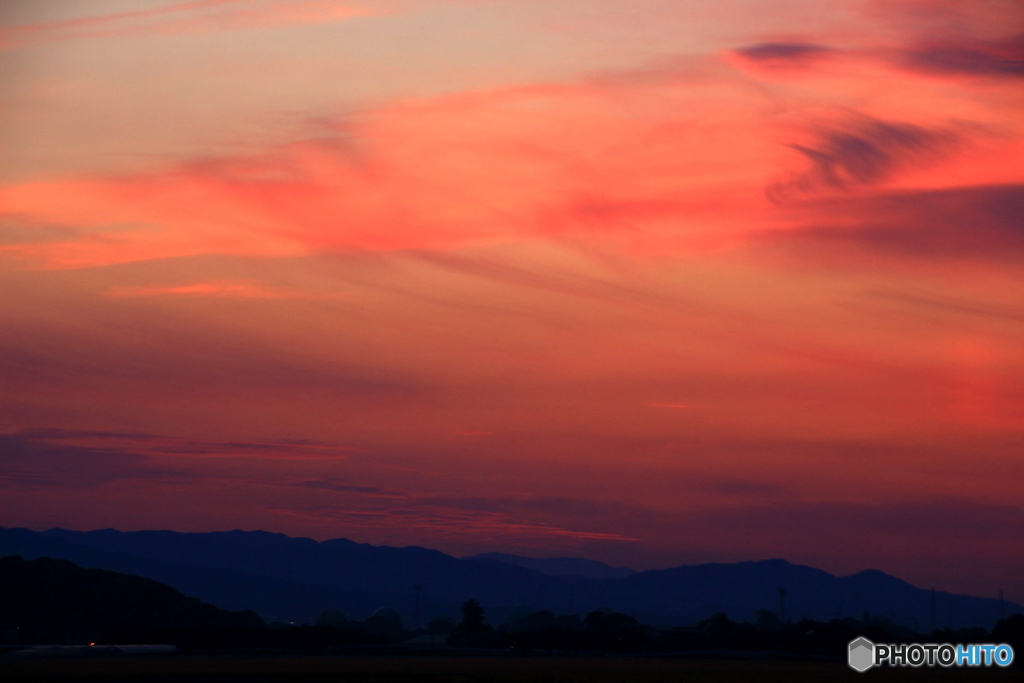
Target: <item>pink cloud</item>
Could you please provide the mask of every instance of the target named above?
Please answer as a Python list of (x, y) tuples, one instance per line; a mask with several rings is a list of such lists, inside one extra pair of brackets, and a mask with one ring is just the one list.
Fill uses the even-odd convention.
[[(321, 135), (273, 147), (260, 154), (208, 158), (129, 175), (54, 179), (0, 187), (0, 214), (31, 229), (71, 225), (80, 239), (22, 241), (0, 246), (13, 267), (69, 268), (215, 253), (288, 257), (318, 252), (436, 250), (535, 240), (582, 243), (643, 256), (691, 254), (726, 250), (759, 241), (763, 232), (793, 229), (792, 202), (820, 196), (872, 195), (909, 182), (918, 189), (1021, 181), (1010, 151), (1022, 145), (1004, 116), (967, 83), (951, 88), (860, 51), (848, 49), (835, 59), (817, 59), (834, 52), (814, 42), (768, 42), (743, 48), (732, 63), (801, 62), (800, 75), (778, 76), (779, 69), (731, 68), (725, 61), (698, 75), (679, 70), (630, 72), (567, 83), (517, 85), (394, 103), (328, 125)], [(163, 291), (163, 295), (255, 296), (236, 285), (202, 285), (189, 290)], [(1005, 137), (1004, 152), (985, 152), (974, 142), (981, 137)], [(112, 293), (144, 297), (143, 289)]]
[[(670, 85), (669, 92), (638, 93), (654, 105), (647, 117), (639, 120), (618, 108), (633, 95), (590, 84), (552, 88), (496, 90), (397, 106), (364, 114), (350, 127), (359, 143), (358, 151), (340, 140), (310, 140), (283, 145), (261, 156), (213, 159), (131, 176), (56, 180), (0, 188), (0, 211), (26, 225), (73, 224), (90, 238), (60, 243), (24, 243), (3, 247), (9, 254), (50, 267), (71, 267), (209, 253), (234, 253), (276, 256), (326, 250), (380, 250), (427, 249), (544, 237), (559, 239), (602, 237), (625, 241), (630, 250), (652, 251), (673, 245), (687, 249), (715, 248), (736, 238), (767, 204), (761, 190), (773, 169), (765, 163), (775, 145), (765, 130), (746, 125), (747, 117), (715, 111), (724, 104)], [(684, 99), (677, 105), (660, 101), (665, 96)]]

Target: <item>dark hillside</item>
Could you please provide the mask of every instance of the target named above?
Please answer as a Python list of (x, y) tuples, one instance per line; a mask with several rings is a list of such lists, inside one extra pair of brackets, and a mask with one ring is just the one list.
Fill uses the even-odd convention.
[(21, 643), (83, 643), (96, 641), (105, 631), (115, 627), (160, 627), (186, 629), (216, 626), (223, 627), (262, 627), (261, 619), (252, 612), (231, 612), (183, 595), (171, 587), (149, 579), (100, 569), (84, 569), (68, 561), (45, 558), (26, 560), (18, 556), (0, 558), (0, 629), (7, 631), (18, 629)]

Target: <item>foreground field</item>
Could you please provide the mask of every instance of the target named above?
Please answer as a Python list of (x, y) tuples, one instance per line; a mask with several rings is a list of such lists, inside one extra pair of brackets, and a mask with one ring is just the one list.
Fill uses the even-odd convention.
[(115, 681), (123, 683), (232, 681), (238, 683), (284, 681), (358, 683), (478, 683), (631, 683), (639, 681), (657, 683), (700, 683), (716, 681), (800, 683), (843, 681), (915, 680), (958, 681), (1024, 681), (1024, 670), (964, 669), (873, 670), (859, 675), (840, 663), (765, 662), (652, 658), (607, 658), (599, 659), (524, 657), (432, 657), (425, 656), (371, 657), (190, 657), (28, 661), (0, 661), (0, 677), (9, 683), (20, 681)]

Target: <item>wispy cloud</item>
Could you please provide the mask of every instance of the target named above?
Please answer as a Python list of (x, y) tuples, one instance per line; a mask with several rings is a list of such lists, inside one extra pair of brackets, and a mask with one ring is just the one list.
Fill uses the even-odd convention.
[[(351, 130), (365, 151), (356, 160), (348, 147), (328, 138), (285, 144), (262, 155), (207, 160), (130, 176), (70, 179), (15, 185), (0, 189), (0, 212), (31, 217), (38, 225), (71, 224), (88, 228), (94, 238), (67, 243), (10, 244), (3, 249), (10, 258), (36, 260), (46, 267), (75, 267), (216, 252), (272, 256), (305, 254), (312, 251), (437, 249), (527, 239), (571, 240), (605, 238), (624, 243), (628, 250), (700, 249), (728, 243), (761, 207), (762, 170), (739, 163), (775, 143), (737, 121), (718, 123), (713, 100), (702, 99), (700, 89), (716, 90), (716, 84), (706, 83), (694, 92), (680, 85), (661, 84), (693, 106), (682, 122), (672, 122), (687, 108), (667, 107), (657, 89), (647, 95), (656, 109), (644, 124), (621, 114), (615, 101), (638, 94), (629, 86), (584, 83), (539, 90), (517, 88), (441, 98), (364, 113)], [(538, 107), (551, 113), (535, 121), (523, 115)], [(726, 140), (732, 152), (723, 154), (720, 143)], [(680, 232), (679, 222), (685, 219), (690, 228)]]
[(320, 23), (342, 21), (374, 13), (366, 7), (336, 0), (197, 0), (192, 2), (179, 2), (147, 9), (95, 15), (58, 21), (0, 27), (0, 49), (8, 49), (43, 42), (97, 38), (232, 31), (296, 24)]
[(1005, 40), (993, 41), (953, 39), (942, 40), (936, 39), (918, 44), (900, 52), (896, 61), (909, 68), (930, 73), (955, 75), (1012, 78), (1024, 78), (1024, 33)]
[(114, 446), (95, 444), (87, 446), (65, 443), (61, 440), (48, 440), (26, 432), (0, 435), (0, 479), (8, 486), (23, 489), (61, 489), (91, 487), (124, 480), (145, 480), (151, 485), (167, 481), (180, 482), (192, 480), (195, 475), (186, 468), (155, 462), (142, 453)]
[[(57, 179), (0, 187), (0, 215), (25, 226), (17, 242), (0, 248), (14, 267), (68, 268), (214, 253), (281, 257), (340, 251), (443, 251), (489, 244), (540, 240), (610, 246), (632, 254), (692, 254), (740, 247), (759, 229), (788, 227), (766, 195), (778, 203), (852, 191), (880, 191), (900, 178), (960, 157), (992, 122), (990, 113), (962, 109), (974, 85), (941, 88), (927, 77), (887, 63), (869, 50), (834, 50), (811, 40), (754, 43), (737, 51), (745, 63), (806, 64), (800, 90), (778, 85), (772, 72), (748, 72), (721, 62), (688, 79), (678, 70), (660, 76), (584, 77), (569, 81), (486, 88), (383, 105), (321, 126), (316, 137), (295, 134), (297, 139), (252, 154), (213, 156), (130, 174)], [(257, 296), (237, 283), (205, 282), (114, 290), (114, 296)], [(52, 235), (47, 226), (76, 226), (80, 239), (25, 239), (25, 232)], [(961, 176), (981, 175), (1003, 162), (975, 154)], [(843, 66), (819, 64), (825, 55), (842, 55)], [(887, 82), (884, 97), (869, 86), (879, 77)], [(901, 90), (914, 107), (902, 110)], [(945, 107), (956, 108), (961, 115), (944, 117)]]
[(764, 42), (743, 47), (735, 50), (741, 57), (768, 68), (788, 68), (805, 67), (831, 55), (833, 50), (825, 46), (811, 43), (791, 42)]
[(911, 123), (886, 121), (864, 117), (834, 126), (822, 126), (816, 135), (816, 140), (808, 144), (791, 144), (792, 148), (805, 157), (811, 167), (792, 178), (780, 182), (769, 188), (770, 196), (776, 199), (790, 198), (795, 194), (872, 185), (883, 182), (899, 169), (908, 165), (926, 163), (945, 153), (952, 151), (960, 140), (960, 135), (952, 130), (933, 130)]
[(906, 292), (888, 290), (869, 290), (864, 293), (874, 299), (947, 313), (951, 312), (964, 315), (1000, 320), (1017, 321), (1024, 322), (1024, 307), (1015, 307), (996, 304), (989, 301), (978, 301), (966, 300), (961, 298), (939, 297)]
[(865, 7), (872, 16), (896, 31), (900, 44), (878, 50), (877, 55), (899, 68), (926, 73), (936, 77), (999, 79), (1016, 79), (1024, 76), (1024, 8), (1015, 0), (874, 0)]
[(402, 506), (391, 504), (379, 507), (298, 504), (270, 508), (274, 513), (287, 517), (298, 517), (318, 524), (345, 525), (357, 525), (365, 533), (393, 533), (399, 527), (406, 533), (431, 538), (436, 543), (449, 544), (455, 541), (469, 541), (478, 544), (501, 542), (540, 546), (558, 545), (570, 547), (587, 542), (635, 543), (638, 539), (613, 533), (589, 531), (551, 524), (528, 521), (503, 513), (419, 503)]
[[(200, 302), (233, 306), (245, 305), (250, 315), (259, 313), (259, 306), (275, 299), (185, 298), (179, 296), (118, 299), (98, 297), (98, 301), (115, 308), (99, 315), (110, 321), (142, 316), (149, 331), (142, 339), (130, 332), (107, 337), (73, 326), (57, 339), (39, 320), (24, 319), (5, 321), (5, 335), (0, 344), (0, 371), (8, 383), (24, 383), (40, 390), (48, 386), (66, 392), (95, 388), (98, 383), (130, 384), (153, 400), (160, 394), (197, 386), (218, 387), (218, 392), (270, 392), (280, 397), (285, 394), (351, 400), (357, 397), (368, 405), (406, 400), (425, 390), (423, 382), (408, 375), (400, 379), (393, 369), (339, 355), (292, 353), (270, 339), (261, 344), (226, 336), (206, 322), (206, 313), (197, 317), (175, 313), (146, 312), (124, 305), (130, 301), (144, 307), (165, 305), (177, 302), (197, 307)], [(334, 301), (290, 299), (281, 301), (304, 306), (332, 306)]]
[(268, 287), (255, 283), (219, 281), (172, 286), (147, 286), (115, 287), (108, 290), (105, 295), (116, 298), (153, 297), (216, 297), (250, 299), (279, 299), (290, 300), (299, 299), (322, 300), (336, 299), (345, 295), (340, 293), (322, 294), (306, 292), (300, 290), (277, 287)]
[(349, 454), (362, 450), (355, 447), (330, 444), (308, 443), (298, 443), (285, 441), (267, 442), (249, 442), (200, 440), (130, 431), (97, 431), (67, 430), (49, 428), (22, 430), (9, 437), (37, 444), (49, 444), (69, 449), (103, 449), (109, 453), (121, 453), (134, 458), (172, 455), (202, 457), (271, 459), (278, 460), (317, 460), (346, 458)]
[(859, 259), (863, 254), (916, 259), (960, 260), (965, 259), (1018, 262), (1024, 254), (1024, 228), (1020, 220), (1024, 207), (1024, 185), (1001, 185), (939, 190), (910, 190), (880, 193), (872, 197), (838, 198), (811, 204), (806, 209), (810, 224), (783, 232), (764, 233), (767, 240), (797, 248), (804, 257), (830, 260), (845, 254), (848, 264), (862, 262), (869, 266), (878, 262)]

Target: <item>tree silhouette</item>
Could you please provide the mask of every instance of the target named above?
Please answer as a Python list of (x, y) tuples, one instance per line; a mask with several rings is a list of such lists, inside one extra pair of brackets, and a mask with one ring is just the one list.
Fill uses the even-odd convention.
[(343, 628), (349, 625), (349, 621), (343, 612), (337, 609), (327, 609), (319, 614), (315, 622), (317, 626), (328, 626), (338, 628)]
[(463, 617), (462, 624), (466, 630), (471, 632), (483, 630), (484, 624), (484, 609), (476, 599), (471, 599), (462, 604), (462, 610)]
[(463, 620), (452, 632), (449, 638), (449, 643), (455, 646), (482, 647), (499, 647), (502, 643), (501, 638), (490, 625), (484, 623), (484, 609), (476, 599), (471, 599), (464, 602), (462, 608)]

